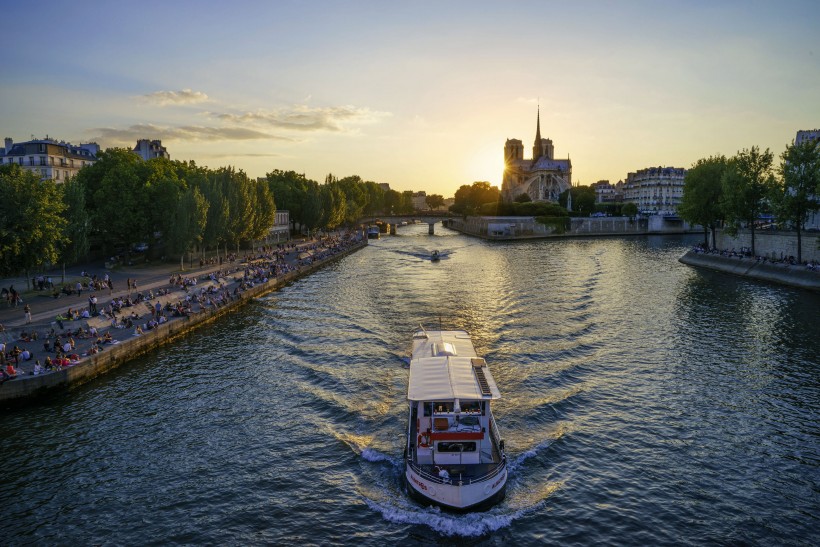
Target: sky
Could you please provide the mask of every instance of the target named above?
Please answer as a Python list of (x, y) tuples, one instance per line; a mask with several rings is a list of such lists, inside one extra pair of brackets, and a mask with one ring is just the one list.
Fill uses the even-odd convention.
[(780, 155), (799, 130), (820, 129), (820, 1), (802, 1), (482, 1), (167, 1), (115, 2), (46, 0), (4, 3), (0, 25), (4, 64), (0, 78), (0, 130), (16, 142), (45, 137), (77, 143), (95, 141), (103, 148), (135, 145), (138, 138), (161, 139), (172, 158), (214, 168), (230, 164), (256, 178), (276, 169), (297, 171), (321, 183), (329, 173), (389, 184), (391, 188), (452, 196), (461, 185), (483, 180), (501, 186), (505, 139), (518, 138), (531, 152), (539, 104), (542, 137), (552, 139), (556, 158), (571, 158), (573, 184), (623, 180), (630, 171), (659, 166), (689, 167), (700, 158), (758, 146)]

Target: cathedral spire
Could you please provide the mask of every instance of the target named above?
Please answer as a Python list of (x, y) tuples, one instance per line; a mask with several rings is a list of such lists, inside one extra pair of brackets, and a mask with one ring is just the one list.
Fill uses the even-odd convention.
[(540, 104), (538, 105), (537, 122), (537, 129), (533, 149), (533, 162), (545, 154), (542, 146), (542, 142), (540, 130)]

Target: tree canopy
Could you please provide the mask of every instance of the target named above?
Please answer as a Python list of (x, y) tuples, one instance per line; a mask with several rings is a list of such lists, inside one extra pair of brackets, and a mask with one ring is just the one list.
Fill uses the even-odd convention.
[(725, 215), (722, 205), (724, 201), (722, 178), (727, 168), (728, 161), (724, 155), (717, 155), (707, 158), (699, 159), (686, 173), (681, 203), (678, 208), (678, 212), (683, 219), (694, 225), (701, 225), (704, 229), (705, 246), (708, 246), (708, 231), (712, 230), (712, 246), (715, 246), (715, 232), (720, 222), (724, 221)]

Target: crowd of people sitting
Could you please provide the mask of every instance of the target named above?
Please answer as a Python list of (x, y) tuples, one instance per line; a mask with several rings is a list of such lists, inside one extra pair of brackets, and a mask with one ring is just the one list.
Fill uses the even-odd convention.
[(747, 258), (753, 259), (757, 262), (764, 264), (768, 264), (788, 266), (802, 266), (811, 271), (820, 271), (820, 264), (816, 260), (804, 261), (800, 265), (794, 256), (781, 253), (779, 258), (772, 256), (753, 255), (751, 248), (746, 247), (727, 249), (710, 248), (705, 243), (700, 243), (691, 249), (696, 253), (701, 253), (742, 259)]
[[(21, 332), (16, 344), (9, 349), (5, 343), (0, 343), (0, 383), (24, 376), (36, 376), (64, 369), (80, 363), (82, 359), (103, 352), (106, 346), (118, 343), (130, 335), (137, 336), (144, 334), (175, 318), (186, 318), (202, 310), (221, 307), (239, 298), (242, 292), (257, 285), (299, 269), (308, 262), (294, 257), (310, 250), (311, 261), (327, 257), (347, 249), (358, 241), (351, 232), (342, 236), (329, 236), (317, 239), (310, 244), (297, 246), (292, 243), (263, 247), (256, 253), (246, 255), (241, 263), (236, 255), (228, 256), (228, 266), (201, 276), (174, 274), (169, 278), (169, 288), (151, 290), (113, 297), (107, 304), (99, 303), (95, 292), (89, 293), (88, 306), (80, 307), (72, 306), (57, 315), (49, 329), (38, 332), (36, 326)], [(83, 290), (97, 291), (111, 284), (108, 275), (101, 277), (82, 272), (89, 282), (81, 283), (69, 294), (80, 294)], [(36, 357), (29, 346), (42, 338), (42, 353)], [(129, 289), (136, 288), (136, 282), (129, 279)], [(102, 317), (104, 322), (88, 320)]]

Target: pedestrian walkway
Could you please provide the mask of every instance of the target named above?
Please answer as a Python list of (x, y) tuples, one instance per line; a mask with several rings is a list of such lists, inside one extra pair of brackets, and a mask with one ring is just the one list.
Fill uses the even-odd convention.
[[(37, 291), (26, 291), (27, 302), (16, 307), (0, 302), (0, 319), (5, 327), (0, 333), (0, 343), (6, 344), (5, 352), (13, 361), (16, 353), (27, 349), (34, 357), (25, 361), (17, 359), (18, 379), (31, 377), (37, 359), (44, 365), (46, 359), (67, 358), (71, 364), (77, 364), (112, 345), (120, 344), (147, 333), (163, 323), (222, 306), (235, 299), (246, 290), (271, 279), (295, 271), (317, 259), (330, 256), (344, 249), (353, 239), (342, 245), (337, 237), (322, 241), (311, 240), (291, 242), (287, 246), (264, 254), (249, 255), (238, 260), (180, 271), (178, 265), (163, 264), (108, 273), (118, 289), (67, 295), (53, 299), (51, 290), (42, 292), (50, 296), (37, 296)], [(88, 317), (71, 320), (58, 318), (66, 315), (69, 308), (73, 311), (89, 310)], [(91, 294), (97, 295), (96, 314), (88, 302)], [(23, 313), (23, 304), (31, 307), (31, 323)], [(135, 280), (137, 288), (129, 291), (127, 279)], [(3, 284), (20, 280), (1, 280)], [(74, 267), (80, 272), (93, 273)]]

